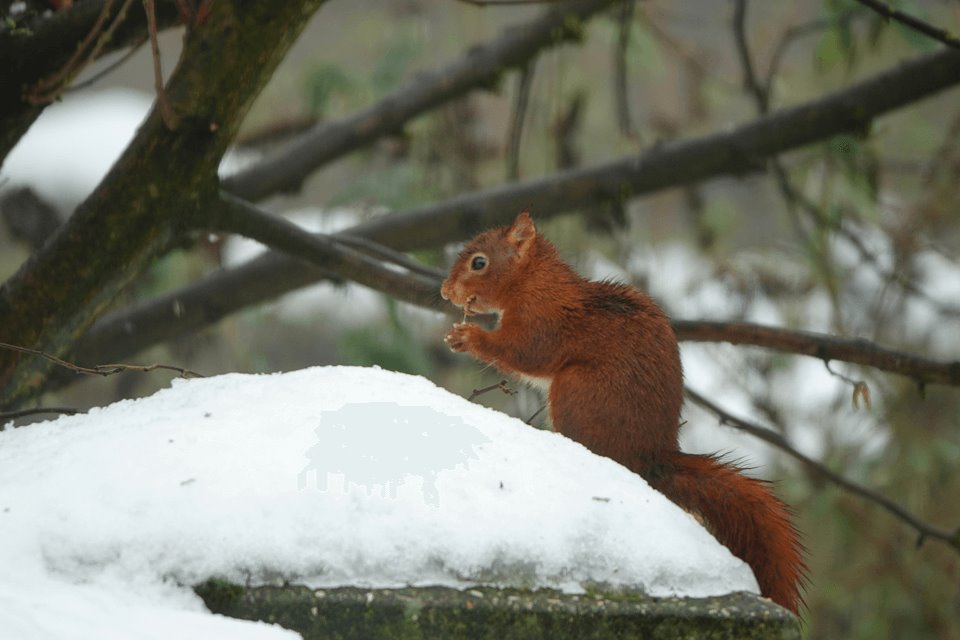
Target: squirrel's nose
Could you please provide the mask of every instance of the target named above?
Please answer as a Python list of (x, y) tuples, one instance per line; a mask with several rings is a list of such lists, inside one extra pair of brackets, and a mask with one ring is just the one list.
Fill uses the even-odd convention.
[(449, 296), (447, 292), (447, 284), (448, 283), (444, 282), (440, 290), (440, 294), (443, 300), (449, 300)]

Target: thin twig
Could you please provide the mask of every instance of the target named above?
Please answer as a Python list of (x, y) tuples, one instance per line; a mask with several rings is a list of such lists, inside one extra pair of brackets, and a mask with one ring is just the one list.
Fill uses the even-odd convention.
[(686, 65), (701, 77), (708, 78), (720, 85), (727, 86), (732, 84), (725, 77), (718, 74), (706, 64), (696, 50), (692, 50), (682, 41), (663, 28), (658, 22), (641, 10), (638, 16), (658, 42), (670, 51)]
[(949, 124), (943, 131), (941, 135), (941, 143), (926, 163), (921, 173), (924, 187), (929, 188), (940, 170), (950, 165), (950, 157), (956, 150), (958, 141), (960, 141), (960, 111), (956, 111)]
[(869, 0), (856, 0), (856, 1), (889, 19), (900, 23), (917, 32), (934, 39), (950, 47), (960, 48), (960, 39), (947, 31), (894, 8), (889, 1)]
[(832, 26), (837, 23), (844, 24), (856, 17), (870, 14), (860, 7), (847, 7), (831, 19), (822, 18), (790, 27), (785, 31), (776, 48), (771, 56), (764, 85), (767, 89), (768, 93), (772, 93), (774, 81), (787, 50), (798, 39), (815, 34)]
[(635, 0), (626, 0), (622, 6), (619, 18), (619, 31), (614, 52), (614, 79), (613, 84), (617, 121), (621, 135), (631, 139), (636, 139), (636, 134), (631, 115), (629, 100), (627, 55), (629, 47), (635, 7)]
[(533, 81), (536, 59), (534, 58), (521, 68), (517, 79), (516, 92), (510, 124), (507, 143), (508, 144), (507, 175), (507, 180), (518, 180), (520, 172), (519, 168), (520, 144), (522, 136), (525, 117), (528, 108), (530, 91)]
[(807, 471), (829, 480), (838, 486), (869, 501), (876, 503), (893, 515), (918, 531), (918, 544), (928, 538), (939, 540), (945, 543), (956, 551), (960, 553), (960, 528), (952, 531), (934, 526), (922, 520), (888, 497), (845, 477), (799, 451), (780, 433), (732, 415), (700, 394), (687, 387), (684, 392), (692, 402), (717, 416), (721, 424), (727, 425), (750, 434), (782, 450), (802, 463)]
[[(834, 309), (836, 324), (842, 331), (843, 319), (839, 312), (840, 307), (838, 282), (832, 258), (827, 248), (808, 233), (797, 213), (798, 207), (812, 218), (816, 227), (822, 230), (828, 229), (825, 218), (818, 209), (800, 198), (779, 158), (774, 156), (768, 161), (768, 166), (774, 177), (785, 204), (787, 213), (794, 230), (802, 245), (818, 258), (816, 265), (824, 274), (824, 281)], [(753, 97), (756, 105), (758, 114), (762, 116), (769, 114), (770, 100), (770, 85), (762, 86), (755, 71), (746, 32), (747, 0), (736, 0), (733, 22), (734, 39), (742, 70), (744, 86)]]
[(547, 405), (543, 404), (525, 421), (525, 424), (531, 425), (534, 419), (539, 415), (546, 409)]
[(63, 93), (69, 93), (81, 90), (91, 86), (120, 67), (139, 51), (140, 47), (147, 41), (148, 37), (143, 37), (137, 42), (131, 45), (127, 51), (116, 60), (89, 78), (81, 82), (75, 84), (65, 89)]
[(16, 345), (0, 342), (0, 348), (41, 357), (57, 365), (71, 370), (75, 372), (90, 375), (108, 376), (127, 371), (148, 372), (159, 369), (177, 372), (182, 378), (203, 378), (203, 375), (188, 369), (164, 364), (139, 365), (123, 364), (114, 364), (96, 365), (92, 367), (85, 367), (66, 361), (46, 352)]
[(128, 11), (134, 0), (124, 0), (124, 4), (119, 9), (116, 16), (101, 36), (97, 40), (87, 59), (84, 63), (84, 67), (100, 56), (105, 46), (111, 41), (116, 30), (125, 19)]
[(769, 110), (769, 92), (768, 87), (761, 86), (755, 72), (747, 41), (746, 26), (747, 0), (736, 0), (733, 21), (733, 25), (735, 40), (743, 74), (743, 84), (753, 96), (758, 106), (758, 110), (761, 115), (766, 114)]
[(83, 67), (82, 61), (88, 49), (100, 34), (110, 13), (114, 0), (105, 0), (100, 12), (91, 29), (86, 36), (79, 44), (73, 56), (55, 73), (39, 81), (32, 87), (27, 96), (28, 100), (33, 104), (45, 104), (55, 99), (61, 89), (78, 70)]
[(507, 395), (515, 395), (517, 392), (509, 387), (506, 378), (497, 383), (480, 389), (474, 389), (470, 396), (467, 399), (471, 401), (479, 396), (494, 390), (498, 389)]
[(146, 14), (147, 26), (151, 47), (154, 77), (154, 85), (157, 98), (157, 103), (162, 119), (169, 130), (176, 130), (179, 124), (179, 118), (165, 91), (158, 37), (154, 0), (142, 0)]
[(400, 267), (409, 272), (437, 279), (445, 278), (445, 273), (411, 258), (406, 254), (392, 249), (386, 246), (362, 237), (341, 233), (331, 236), (336, 242), (351, 247), (371, 256)]

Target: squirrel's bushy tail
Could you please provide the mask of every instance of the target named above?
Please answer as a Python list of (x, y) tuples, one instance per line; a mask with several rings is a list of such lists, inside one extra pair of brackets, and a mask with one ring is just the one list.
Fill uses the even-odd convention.
[(797, 531), (792, 523), (789, 508), (772, 493), (768, 482), (743, 475), (738, 467), (711, 456), (689, 454), (673, 452), (642, 469), (636, 469), (651, 485), (677, 504), (700, 519), (706, 528), (723, 544), (751, 567), (759, 584), (762, 594), (797, 614), (802, 602), (800, 589), (805, 579), (803, 548)]

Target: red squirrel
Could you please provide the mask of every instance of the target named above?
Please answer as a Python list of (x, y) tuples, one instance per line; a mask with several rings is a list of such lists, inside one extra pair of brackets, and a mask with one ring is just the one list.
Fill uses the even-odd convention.
[(682, 453), (678, 445), (683, 385), (678, 343), (668, 317), (650, 297), (629, 285), (585, 280), (563, 261), (554, 246), (538, 232), (528, 212), (521, 212), (512, 225), (484, 232), (465, 246), (441, 288), (442, 297), (463, 309), (465, 316), (493, 312), (499, 316), (498, 327), (489, 331), (469, 322), (456, 323), (444, 340), (454, 352), (465, 352), (505, 373), (547, 390), (549, 417), (555, 430), (641, 475), (656, 489), (697, 518), (723, 544), (752, 567), (763, 595), (798, 614), (805, 569), (802, 546), (787, 507), (773, 495), (767, 482), (742, 475), (739, 468), (713, 456)]

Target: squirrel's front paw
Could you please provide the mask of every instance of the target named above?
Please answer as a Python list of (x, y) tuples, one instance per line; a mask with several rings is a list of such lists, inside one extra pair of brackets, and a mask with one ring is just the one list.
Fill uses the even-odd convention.
[(459, 352), (468, 351), (471, 340), (480, 330), (478, 326), (474, 324), (464, 322), (455, 324), (444, 340), (452, 351)]

